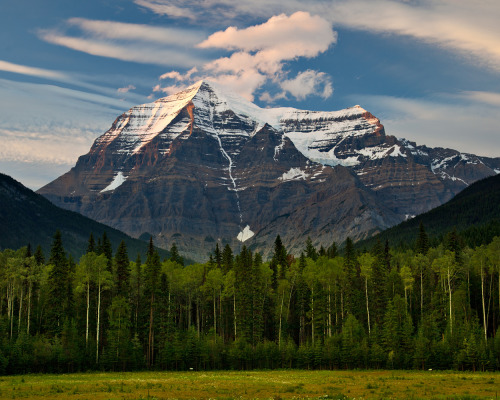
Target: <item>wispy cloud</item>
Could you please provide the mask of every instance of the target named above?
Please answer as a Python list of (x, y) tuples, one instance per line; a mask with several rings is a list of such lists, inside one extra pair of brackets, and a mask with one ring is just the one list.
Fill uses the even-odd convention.
[(67, 21), (67, 27), (77, 27), (82, 31), (79, 36), (69, 35), (64, 31), (53, 29), (38, 30), (38, 37), (47, 42), (65, 47), (92, 55), (139, 63), (181, 67), (187, 65), (196, 65), (205, 62), (199, 55), (194, 55), (193, 47), (204, 37), (196, 31), (179, 29), (156, 27), (139, 24), (135, 24), (107, 21), (91, 20), (80, 18), (72, 18)]
[(2, 71), (25, 75), (61, 81), (62, 80), (66, 81), (70, 78), (65, 74), (61, 72), (33, 67), (17, 64), (12, 63), (5, 61), (0, 60), (0, 71)]
[[(468, 60), (493, 70), (500, 71), (500, 26), (498, 22), (500, 14), (500, 2), (493, 0), (367, 0), (334, 0), (326, 2), (322, 0), (297, 1), (291, 0), (284, 2), (280, 0), (209, 0), (199, 1), (194, 4), (193, 0), (136, 0), (142, 2), (157, 5), (148, 7), (151, 11), (171, 17), (189, 18), (200, 23), (204, 21), (215, 21), (219, 24), (230, 16), (234, 18), (262, 18), (273, 14), (305, 11), (321, 16), (338, 27), (361, 30), (377, 34), (389, 34), (408, 37), (447, 49), (461, 55)], [(161, 12), (169, 7), (175, 7), (175, 13)]]
[(431, 99), (425, 98), (407, 98), (388, 96), (357, 96), (353, 101), (361, 102), (363, 106), (381, 118), (386, 129), (387, 134), (405, 138), (415, 141), (420, 145), (424, 144), (435, 147), (451, 147), (461, 151), (486, 156), (497, 157), (500, 146), (500, 136), (498, 132), (498, 116), (500, 112), (500, 93), (478, 92), (469, 92), (454, 94), (440, 94)]
[(175, 5), (170, 2), (165, 2), (161, 0), (135, 0), (134, 3), (151, 11), (156, 14), (160, 15), (164, 15), (177, 18), (185, 18), (193, 20), (197, 18), (196, 14), (190, 10), (184, 7), (179, 7)]
[(193, 46), (201, 41), (206, 35), (193, 29), (184, 29), (163, 27), (103, 20), (92, 20), (81, 18), (72, 18), (67, 21), (68, 25), (77, 27), (86, 33), (98, 38), (105, 39), (114, 39), (140, 41), (167, 45), (182, 46)]
[(117, 91), (119, 93), (127, 93), (132, 90), (134, 90), (137, 88), (133, 85), (127, 85), (129, 86), (118, 88)]
[(329, 13), (331, 19), (335, 24), (376, 33), (387, 33), (412, 37), (459, 53), (465, 56), (475, 63), (479, 62), (488, 67), (500, 71), (500, 24), (498, 23), (500, 14), (500, 2), (493, 0), (446, 0), (436, 1), (432, 0), (410, 1), (382, 0), (354, 0), (337, 2)]
[[(299, 99), (311, 94), (316, 94), (327, 98), (332, 92), (331, 80), (325, 73), (314, 71), (301, 72), (294, 78), (289, 79), (285, 69), (286, 63), (300, 57), (313, 58), (326, 51), (338, 39), (329, 22), (318, 16), (313, 16), (306, 12), (297, 12), (289, 16), (282, 14), (272, 17), (265, 23), (241, 29), (232, 26), (223, 31), (216, 32), (196, 46), (203, 49), (217, 48), (232, 52), (229, 56), (219, 58), (204, 64), (199, 73), (188, 72), (185, 76), (175, 71), (162, 75), (162, 79), (169, 78), (174, 80), (191, 82), (201, 78), (209, 79), (234, 90), (248, 99), (252, 101), (256, 91), (267, 83), (272, 83)], [(161, 88), (168, 93), (178, 85)], [(304, 89), (297, 88), (302, 83), (308, 83)]]

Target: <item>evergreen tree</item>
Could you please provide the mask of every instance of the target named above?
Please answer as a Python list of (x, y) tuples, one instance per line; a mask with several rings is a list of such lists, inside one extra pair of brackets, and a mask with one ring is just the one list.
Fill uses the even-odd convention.
[(332, 244), (327, 250), (327, 256), (332, 259), (338, 256), (338, 251), (337, 246), (335, 242), (332, 242)]
[(49, 295), (47, 301), (47, 329), (52, 333), (57, 334), (62, 332), (64, 318), (68, 309), (69, 304), (68, 293), (68, 284), (70, 280), (70, 274), (69, 267), (62, 241), (62, 237), (59, 229), (54, 236), (50, 254), (49, 263), (52, 267), (50, 271), (48, 279)]
[(160, 271), (161, 267), (160, 258), (158, 253), (154, 247), (152, 237), (150, 239), (147, 256), (145, 270), (145, 286), (144, 291), (145, 297), (145, 301), (148, 306), (147, 310), (149, 315), (148, 320), (148, 331), (147, 354), (146, 358), (147, 360), (147, 365), (150, 369), (154, 365), (155, 347), (155, 312), (157, 305), (157, 298), (159, 286)]
[(312, 241), (310, 238), (311, 237), (308, 237), (306, 243), (306, 247), (305, 251), (306, 255), (307, 258), (311, 258), (314, 261), (316, 261), (318, 257), (318, 254), (315, 247), (313, 246)]
[(88, 244), (86, 253), (95, 252), (96, 252), (96, 247), (94, 237), (92, 232), (91, 232), (88, 240)]
[(345, 243), (345, 252), (343, 270), (344, 273), (342, 285), (342, 289), (345, 294), (345, 308), (346, 314), (351, 314), (358, 318), (363, 312), (363, 299), (364, 299), (362, 287), (362, 281), (360, 277), (360, 269), (357, 261), (353, 243), (351, 239), (348, 237)]
[(38, 265), (44, 265), (45, 263), (45, 258), (43, 252), (43, 251), (40, 245), (38, 245), (35, 251), (34, 257), (37, 264)]
[(233, 253), (229, 244), (226, 244), (223, 251), (222, 256), (222, 270), (225, 275), (227, 272), (233, 268)]
[(388, 298), (387, 291), (387, 280), (390, 270), (387, 264), (388, 260), (387, 253), (387, 247), (383, 248), (381, 242), (377, 241), (372, 251), (376, 261), (372, 265), (372, 276), (373, 298), (372, 307), (373, 313), (373, 322), (381, 325), (386, 307)]
[(429, 241), (428, 236), (425, 230), (424, 226), (422, 222), (420, 222), (419, 227), (419, 231), (416, 242), (415, 249), (417, 253), (421, 254), (426, 255), (429, 249)]
[(115, 288), (116, 295), (120, 296), (126, 299), (129, 297), (130, 289), (130, 264), (128, 256), (125, 242), (121, 241), (116, 253), (115, 258), (115, 269), (116, 273)]
[(221, 269), (222, 265), (222, 253), (220, 250), (219, 245), (217, 242), (214, 251), (214, 260), (217, 268)]
[(102, 236), (102, 240), (100, 241), (100, 245), (98, 248), (98, 254), (103, 254), (105, 255), (107, 260), (108, 260), (108, 270), (111, 274), (112, 272), (112, 246), (110, 241), (105, 231), (104, 231)]
[(177, 247), (175, 243), (173, 243), (170, 249), (170, 260), (177, 263), (182, 266), (184, 266), (184, 261), (183, 257), (181, 257), (178, 251)]

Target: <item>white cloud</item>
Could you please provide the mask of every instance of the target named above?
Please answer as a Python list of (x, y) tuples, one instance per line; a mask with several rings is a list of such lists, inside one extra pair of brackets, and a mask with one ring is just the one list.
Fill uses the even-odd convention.
[(185, 18), (195, 20), (196, 16), (192, 11), (186, 8), (179, 7), (168, 2), (167, 3), (161, 0), (135, 0), (134, 3), (142, 7), (146, 8), (155, 13), (159, 15), (163, 15), (171, 17), (180, 18)]
[(318, 0), (299, 1), (295, 0), (205, 0), (196, 2), (191, 0), (143, 0), (165, 6), (175, 6), (178, 16), (188, 17), (200, 23), (207, 21), (215, 21), (219, 24), (231, 17), (240, 19), (261, 18), (281, 13), (293, 13), (297, 11), (305, 11), (320, 16), (334, 25), (379, 34), (390, 34), (411, 37), (417, 40), (441, 47), (461, 55), (470, 62), (495, 70), (500, 72), (500, 2), (496, 0), (335, 0), (328, 1)]
[(298, 74), (294, 79), (286, 80), (281, 83), (281, 87), (292, 95), (298, 100), (304, 100), (308, 95), (316, 94), (323, 98), (329, 98), (333, 93), (333, 89), (331, 79), (326, 73), (308, 70)]
[[(241, 29), (230, 27), (225, 30), (214, 33), (197, 46), (202, 49), (219, 48), (233, 52), (228, 56), (219, 58), (204, 64), (200, 72), (192, 71), (184, 75), (174, 71), (161, 75), (161, 79), (171, 79), (182, 82), (192, 82), (199, 79), (207, 79), (229, 87), (252, 102), (256, 91), (265, 84), (270, 82), (286, 90), (293, 90), (293, 95), (301, 99), (310, 94), (316, 94), (325, 98), (332, 94), (331, 80), (325, 73), (317, 72), (299, 75), (293, 80), (287, 80), (286, 63), (300, 57), (313, 58), (326, 51), (338, 38), (330, 23), (318, 16), (313, 16), (305, 12), (297, 12), (289, 16), (282, 14), (273, 17), (261, 24)], [(273, 95), (269, 94), (259, 97), (263, 100), (274, 99), (281, 95)], [(162, 90), (168, 93), (178, 85), (163, 88), (157, 87), (156, 90)], [(308, 87), (301, 91), (297, 86), (301, 83), (307, 83)], [(286, 88), (280, 84), (285, 83)]]
[(427, 0), (404, 2), (393, 0), (353, 0), (336, 2), (329, 13), (331, 19), (335, 24), (376, 33), (387, 33), (408, 36), (455, 51), (465, 56), (475, 63), (480, 62), (486, 66), (500, 71), (500, 26), (498, 22), (500, 17), (500, 2), (493, 0), (478, 0), (474, 1), (464, 0)]
[(182, 81), (189, 80), (194, 73), (195, 75), (198, 71), (198, 67), (193, 67), (185, 74), (180, 74), (180, 73), (176, 71), (172, 71), (162, 74), (159, 78), (160, 80), (167, 79), (173, 79), (178, 81)]
[(132, 90), (134, 90), (137, 88), (131, 84), (125, 87), (119, 88), (117, 90), (118, 93), (127, 93)]
[(68, 28), (78, 27), (82, 32), (78, 35), (68, 36), (65, 31), (52, 29), (38, 31), (39, 38), (47, 42), (65, 47), (92, 55), (139, 63), (181, 67), (180, 66), (201, 64), (205, 61), (194, 54), (194, 47), (204, 36), (197, 31), (182, 29), (157, 27), (139, 24), (124, 23), (111, 21), (92, 20), (80, 18), (72, 18), (66, 21)]
[(67, 75), (61, 72), (27, 66), (12, 63), (5, 61), (0, 60), (0, 70), (3, 71), (19, 74), (39, 77), (41, 78), (57, 80), (68, 80), (69, 78)]
[(487, 92), (483, 91), (466, 91), (461, 94), (462, 97), (477, 102), (482, 103), (500, 108), (500, 93)]
[(97, 39), (92, 39), (73, 37), (68, 36), (49, 31), (44, 31), (39, 33), (40, 38), (47, 42), (63, 46), (75, 50), (87, 53), (93, 55), (140, 63), (151, 64), (174, 66), (183, 66), (201, 62), (202, 61), (186, 53), (172, 49), (166, 49), (162, 47), (147, 45), (149, 44), (126, 44), (110, 43)]
[(130, 103), (100, 95), (87, 93), (76, 90), (57, 87), (52, 85), (16, 82), (0, 79), (0, 108), (2, 112), (2, 117), (0, 121), (0, 161), (14, 163), (41, 163), (54, 166), (74, 164), (80, 155), (87, 153), (94, 139), (105, 132), (110, 126), (113, 120), (126, 109), (130, 107)]
[(262, 24), (246, 28), (241, 30), (235, 27), (229, 27), (224, 31), (216, 32), (197, 46), (201, 48), (220, 48), (238, 51), (228, 58), (222, 58), (212, 63), (209, 68), (231, 71), (244, 69), (246, 65), (251, 65), (261, 71), (274, 74), (281, 70), (282, 62), (300, 57), (312, 58), (327, 50), (331, 44), (336, 43), (337, 35), (333, 30), (331, 24), (319, 16), (313, 16), (306, 12), (297, 12), (289, 16), (282, 14), (271, 17), (268, 21)]
[(92, 20), (81, 18), (72, 18), (67, 21), (70, 26), (76, 26), (85, 32), (98, 38), (140, 41), (155, 43), (160, 43), (165, 45), (186, 46), (193, 46), (203, 39), (203, 34), (193, 30), (161, 27), (139, 24), (100, 20)]
[(498, 116), (500, 112), (500, 104), (496, 102), (484, 102), (485, 97), (499, 99), (500, 93), (489, 93), (483, 92), (479, 97), (460, 94), (443, 94), (432, 99), (416, 99), (386, 96), (358, 96), (353, 100), (361, 103), (364, 107), (379, 117), (384, 125), (387, 134), (405, 138), (416, 142), (420, 145), (424, 144), (433, 147), (442, 147), (453, 148), (461, 151), (486, 156), (499, 157), (500, 137), (498, 126)]

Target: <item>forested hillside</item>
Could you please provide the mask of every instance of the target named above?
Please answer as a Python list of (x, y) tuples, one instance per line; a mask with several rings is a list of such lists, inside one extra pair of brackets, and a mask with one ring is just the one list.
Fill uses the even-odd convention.
[[(99, 237), (105, 232), (115, 250), (123, 239), (132, 254), (140, 253), (145, 255), (147, 248), (147, 242), (135, 239), (115, 229), (87, 218), (77, 213), (62, 209), (54, 205), (42, 196), (35, 193), (12, 178), (0, 173), (0, 249), (12, 248), (16, 249), (29, 243), (35, 246), (39, 244), (46, 253), (50, 250), (53, 235), (56, 230), (60, 230), (65, 238), (65, 250), (75, 258), (79, 258), (85, 251), (88, 238), (91, 232)], [(159, 249), (162, 256), (168, 256), (168, 251)]]
[(454, 229), (458, 232), (467, 245), (474, 246), (489, 243), (493, 237), (500, 235), (500, 175), (496, 175), (477, 182), (465, 189), (448, 202), (432, 210), (384, 231), (374, 237), (357, 243), (357, 248), (370, 248), (378, 241), (384, 242), (388, 240), (391, 246), (402, 248), (408, 248), (413, 245), (415, 232), (420, 224), (424, 225), (432, 243), (436, 243), (442, 240), (446, 233)]
[(84, 255), (76, 263), (69, 260), (64, 249), (64, 236), (56, 233), (50, 253), (45, 258), (40, 249), (4, 250), (0, 255), (0, 373), (87, 371), (92, 370), (179, 369), (317, 368), (500, 369), (500, 291), (500, 237), (474, 250), (462, 245), (455, 232), (449, 232), (437, 247), (430, 247), (424, 228), (414, 232), (416, 247), (405, 251), (395, 251), (379, 242), (368, 252), (360, 253), (347, 240), (344, 256), (339, 256), (335, 247), (315, 249), (310, 239), (304, 245), (304, 252), (298, 259), (288, 254), (279, 236), (275, 240), (273, 257), (268, 263), (245, 247), (235, 256), (230, 247), (216, 247), (207, 262), (185, 266), (173, 244), (171, 257), (162, 261), (151, 241), (146, 259), (130, 259), (124, 242), (113, 255), (107, 240), (90, 238)]

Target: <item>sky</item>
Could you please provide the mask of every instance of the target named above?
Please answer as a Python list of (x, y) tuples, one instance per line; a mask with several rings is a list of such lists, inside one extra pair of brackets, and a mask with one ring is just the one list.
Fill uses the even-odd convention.
[(389, 134), (434, 147), (446, 147), (489, 157), (500, 157), (500, 25), (500, 0), (183, 0), (88, 0), (81, 2), (62, 0), (0, 0), (0, 172), (8, 174), (32, 189), (38, 189), (72, 168), (79, 156), (88, 152), (94, 140), (108, 129), (117, 116), (135, 105), (150, 102), (175, 92), (201, 79), (212, 80), (263, 107), (287, 106), (303, 109), (330, 111), (360, 105), (379, 118)]

